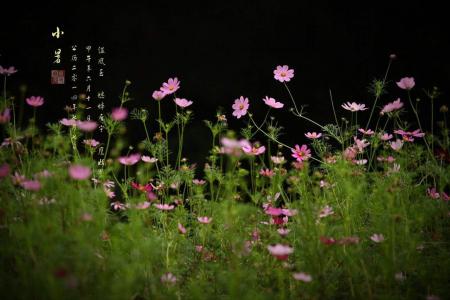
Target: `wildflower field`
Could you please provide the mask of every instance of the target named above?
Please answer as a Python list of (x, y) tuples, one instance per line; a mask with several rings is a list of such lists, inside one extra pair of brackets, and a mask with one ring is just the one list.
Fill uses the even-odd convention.
[[(0, 67), (4, 82), (0, 105), (0, 124), (2, 139), (0, 150), (0, 295), (4, 299), (450, 299), (450, 225), (449, 196), (450, 186), (448, 112), (444, 95), (436, 88), (421, 87), (412, 77), (390, 78), (388, 73), (396, 57), (391, 55), (386, 73), (372, 84), (365, 100), (334, 99), (331, 91), (328, 111), (336, 122), (327, 125), (311, 119), (289, 86), (296, 79), (293, 69), (284, 64), (266, 72), (273, 77), (272, 84), (285, 92), (283, 101), (263, 94), (259, 100), (237, 95), (225, 109), (204, 122), (211, 134), (202, 138), (212, 145), (205, 165), (198, 165), (182, 147), (190, 141), (189, 125), (194, 121), (195, 101), (183, 98), (182, 79), (171, 78), (153, 93), (144, 107), (136, 107), (131, 100), (134, 84), (127, 80), (115, 106), (101, 124), (87, 119), (81, 96), (76, 111), (67, 106), (68, 117), (37, 127), (40, 112), (50, 103), (41, 96), (27, 95), (22, 104), (9, 92), (7, 83), (14, 80), (15, 67)], [(284, 144), (281, 126), (293, 126), (271, 116), (275, 110), (297, 117), (299, 144)], [(142, 127), (145, 133), (137, 144), (130, 144), (127, 126), (134, 123)], [(21, 104), (33, 111), (33, 116), (20, 124), (16, 115)], [(99, 126), (105, 126), (108, 138), (100, 142), (94, 138)], [(254, 107), (267, 109), (266, 117), (260, 120), (251, 112)], [(231, 118), (240, 123), (240, 128), (232, 128), (227, 124)], [(99, 158), (96, 149), (105, 146), (104, 156)], [(175, 114), (168, 114), (169, 108), (175, 108)]]

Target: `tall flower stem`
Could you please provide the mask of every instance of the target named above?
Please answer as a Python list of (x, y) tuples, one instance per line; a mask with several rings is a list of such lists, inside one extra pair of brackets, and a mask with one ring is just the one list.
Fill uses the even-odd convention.
[[(267, 133), (261, 128), (258, 126), (251, 116), (250, 114), (249, 117), (252, 122), (256, 128), (260, 131), (267, 137), (276, 143), (282, 146), (291, 150), (291, 151), (295, 149), (279, 141), (275, 138), (271, 136)], [(323, 163), (323, 161), (317, 159), (311, 156), (310, 158), (320, 163)]]
[[(382, 90), (378, 91), (376, 91), (376, 95), (375, 100), (370, 113), (368, 121), (365, 127), (366, 131), (367, 130), (370, 124), (371, 119), (373, 114), (376, 107), (377, 102), (380, 97), (382, 93)], [(393, 60), (394, 59), (390, 58), (385, 74), (383, 80), (381, 84), (381, 89), (384, 89), (384, 87), (386, 83), (387, 78), (390, 68), (391, 64)]]
[[(419, 116), (417, 110), (413, 104), (412, 101), (409, 89), (408, 91), (408, 99), (412, 108), (418, 124), (419, 128), (421, 132), (424, 132), (421, 124)], [(433, 153), (430, 148), (428, 143), (424, 137), (424, 142), (431, 157), (432, 158), (435, 160)]]
[(327, 130), (326, 128), (318, 123), (307, 117), (299, 111), (296, 105), (296, 103), (293, 97), (291, 92), (286, 83), (284, 83), (290, 97), (290, 98), (294, 105), (294, 115), (307, 121), (319, 127), (322, 131), (326, 132), (337, 141), (341, 144), (343, 143), (340, 138), (335, 135)]

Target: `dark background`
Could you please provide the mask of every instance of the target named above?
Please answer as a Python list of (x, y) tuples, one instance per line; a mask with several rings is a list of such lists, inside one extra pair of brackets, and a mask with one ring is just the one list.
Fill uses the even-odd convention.
[[(66, 32), (61, 42), (68, 52), (71, 44), (103, 44), (107, 49), (105, 86), (110, 107), (118, 105), (118, 96), (126, 79), (133, 81), (130, 90), (135, 102), (127, 103), (127, 107), (146, 107), (154, 113), (156, 107), (151, 93), (170, 77), (178, 77), (181, 81), (181, 88), (177, 95), (194, 101), (192, 108), (196, 118), (187, 131), (188, 156), (198, 161), (207, 154), (209, 144), (209, 133), (201, 120), (215, 118), (216, 109), (222, 105), (232, 128), (237, 129), (244, 124), (231, 116), (233, 101), (241, 95), (249, 97), (252, 110), (260, 120), (267, 109), (261, 100), (267, 94), (290, 106), (288, 95), (283, 86), (273, 79), (273, 69), (278, 65), (286, 64), (295, 70), (295, 77), (289, 85), (299, 105), (306, 105), (309, 116), (323, 123), (333, 121), (328, 93), (331, 88), (339, 112), (345, 114), (340, 104), (346, 101), (357, 101), (372, 107), (373, 98), (367, 91), (371, 81), (384, 75), (390, 54), (394, 53), (399, 57), (393, 64), (389, 79), (389, 94), (382, 99), (380, 105), (404, 95), (393, 83), (405, 76), (415, 76), (417, 86), (416, 95), (422, 97), (421, 88), (440, 87), (445, 95), (438, 101), (446, 101), (450, 74), (448, 19), (444, 5), (431, 4), (427, 1), (395, 1), (391, 3), (359, 1), (357, 5), (338, 1), (323, 2), (315, 1), (288, 1), (197, 2), (187, 1), (183, 3), (150, 1), (133, 5), (132, 1), (114, 4), (108, 1), (66, 4), (52, 1), (34, 4), (12, 3), (2, 11), (0, 64), (4, 66), (14, 65), (20, 71), (9, 79), (9, 90), (17, 95), (20, 84), (27, 84), (27, 95), (44, 95), (47, 104), (41, 109), (41, 121), (55, 121), (64, 115), (62, 108), (68, 102), (62, 88), (50, 85), (50, 64), (54, 41), (49, 34), (59, 25)], [(292, 116), (285, 110), (274, 113), (287, 134), (281, 138), (289, 144), (300, 143), (304, 140), (303, 133), (318, 129)], [(143, 138), (143, 133), (138, 128), (129, 136), (133, 139)], [(173, 104), (163, 99), (163, 110), (172, 109)]]

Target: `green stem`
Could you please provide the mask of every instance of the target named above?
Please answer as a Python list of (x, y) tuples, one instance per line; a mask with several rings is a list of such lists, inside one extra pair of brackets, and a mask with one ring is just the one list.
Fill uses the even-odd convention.
[[(371, 119), (375, 109), (377, 102), (381, 95), (382, 90), (378, 93), (377, 94), (374, 103), (371, 110), (371, 114), (370, 115), (367, 123), (365, 129), (367, 130), (370, 124)], [(384, 88), (390, 68), (392, 61), (392, 59), (390, 59), (382, 82), (382, 88)]]

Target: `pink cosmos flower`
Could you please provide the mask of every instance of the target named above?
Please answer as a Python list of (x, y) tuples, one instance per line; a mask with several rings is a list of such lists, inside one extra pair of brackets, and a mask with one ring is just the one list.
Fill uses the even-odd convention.
[(353, 162), (358, 165), (363, 165), (367, 164), (367, 159), (360, 159), (358, 160), (354, 160)]
[(116, 107), (118, 108), (113, 108), (112, 111), (111, 116), (113, 120), (118, 121), (122, 121), (126, 119), (128, 115), (128, 109), (127, 109), (123, 107)]
[(9, 122), (11, 118), (10, 111), (10, 110), (11, 109), (7, 108), (2, 112), (0, 114), (0, 124), (5, 124)]
[(184, 98), (175, 98), (174, 100), (176, 104), (182, 108), (185, 108), (189, 106), (194, 102), (192, 101), (190, 101)]
[(174, 205), (164, 204), (154, 204), (155, 207), (160, 210), (167, 211), (172, 210), (176, 207)]
[(75, 126), (77, 125), (77, 121), (74, 119), (70, 119), (64, 118), (59, 121), (62, 125), (67, 126)]
[(262, 100), (266, 103), (265, 104), (273, 108), (278, 109), (283, 107), (284, 105), (283, 103), (279, 102), (278, 102), (273, 98), (267, 96)]
[(361, 153), (365, 150), (363, 149), (370, 145), (370, 142), (368, 142), (364, 139), (357, 139), (356, 135), (354, 138), (355, 144), (356, 149)]
[(328, 216), (333, 215), (334, 213), (333, 208), (327, 205), (324, 208), (323, 207), (319, 213), (319, 218), (324, 218)]
[(247, 111), (249, 107), (249, 102), (248, 98), (245, 98), (242, 96), (239, 97), (241, 98), (235, 99), (233, 106), (232, 104), (233, 111), (232, 115), (239, 119), (240, 118), (248, 113), (247, 112)]
[(162, 283), (171, 284), (175, 284), (177, 280), (177, 279), (173, 274), (169, 272), (170, 273), (167, 273), (161, 276), (161, 281)]
[(27, 104), (33, 107), (38, 107), (43, 105), (44, 103), (44, 98), (43, 98), (39, 96), (32, 96), (26, 99)]
[(362, 128), (361, 128), (357, 130), (365, 135), (369, 135), (370, 136), (374, 134), (375, 133), (374, 131), (370, 129), (366, 130)]
[(20, 185), (24, 180), (25, 182), (26, 178), (25, 176), (20, 174), (17, 171), (13, 174), (15, 175), (11, 175), (11, 179), (13, 184), (16, 185)]
[(235, 156), (241, 156), (243, 152), (241, 147), (247, 146), (251, 147), (251, 146), (250, 142), (244, 139), (239, 140), (223, 137), (220, 141), (222, 145), (220, 152), (224, 154), (227, 154)]
[(373, 234), (370, 238), (373, 242), (378, 243), (380, 243), (384, 241), (385, 239), (383, 235), (384, 234), (375, 234), (377, 233)]
[(166, 95), (167, 94), (161, 91), (157, 90), (155, 91), (154, 91), (152, 95), (153, 99), (159, 101), (163, 99)]
[(411, 90), (415, 85), (415, 81), (413, 77), (405, 77), (401, 79), (400, 80), (400, 81), (396, 83), (399, 88), (406, 90)]
[(357, 149), (353, 146), (349, 147), (347, 147), (344, 151), (343, 155), (346, 160), (350, 160), (350, 161), (356, 158), (357, 154)]
[(182, 234), (185, 234), (187, 231), (185, 227), (180, 223), (178, 223), (177, 227), (179, 232)]
[(86, 139), (82, 141), (84, 142), (83, 143), (86, 145), (94, 148), (100, 144), (100, 142), (99, 142), (94, 139)]
[(69, 174), (72, 179), (79, 180), (84, 180), (91, 176), (91, 169), (88, 167), (81, 165), (80, 165), (74, 164), (76, 165), (71, 165), (68, 170)]
[(118, 211), (119, 210), (126, 210), (127, 206), (125, 204), (118, 201), (114, 201), (116, 202), (112, 202), (110, 205), (113, 209), (114, 210)]
[(274, 164), (283, 164), (285, 162), (285, 158), (282, 156), (271, 156), (271, 159)]
[(91, 121), (85, 120), (87, 121), (78, 121), (76, 122), (76, 126), (82, 131), (87, 132), (91, 132), (95, 130), (98, 126), (98, 123), (95, 121)]
[(388, 113), (401, 109), (403, 106), (404, 105), (403, 102), (401, 102), (400, 98), (396, 98), (398, 99), (390, 103), (386, 104), (380, 112), (380, 115), (385, 115), (383, 114)]
[(391, 156), (387, 156), (389, 157), (377, 157), (377, 160), (381, 162), (386, 162), (391, 163), (395, 161), (395, 158)]
[(281, 236), (287, 236), (287, 235), (290, 231), (289, 229), (285, 228), (281, 228), (277, 229), (277, 231), (280, 235)]
[(249, 155), (256, 156), (264, 153), (265, 151), (265, 147), (263, 146), (257, 147), (253, 145), (254, 146), (248, 145), (244, 145), (242, 148), (242, 149), (245, 153)]
[(311, 282), (312, 280), (312, 276), (306, 273), (300, 272), (298, 273), (293, 273), (293, 277), (295, 280), (302, 281), (306, 283)]
[(336, 240), (335, 239), (331, 237), (322, 236), (319, 238), (321, 242), (325, 245), (332, 245), (336, 243)]
[(274, 176), (274, 171), (266, 168), (267, 169), (261, 169), (259, 173), (260, 175), (270, 178)]
[(118, 160), (121, 164), (126, 165), (133, 165), (137, 163), (140, 160), (141, 156), (139, 153), (135, 153), (128, 156), (123, 156), (118, 158)]
[(192, 181), (194, 185), (203, 185), (207, 182), (205, 180), (193, 179), (193, 181)]
[(302, 145), (301, 148), (299, 145), (295, 145), (295, 149), (291, 149), (292, 153), (292, 157), (297, 158), (295, 159), (299, 162), (302, 162), (308, 160), (311, 156), (311, 152), (306, 145)]
[(429, 197), (433, 199), (439, 199), (440, 197), (439, 191), (438, 193), (435, 187), (432, 188), (428, 188), (427, 191), (428, 198)]
[(41, 189), (41, 185), (39, 181), (37, 180), (27, 180), (23, 181), (19, 184), (26, 190), (33, 191), (37, 191)]
[(9, 76), (17, 72), (17, 68), (16, 70), (14, 66), (11, 66), (7, 68), (5, 66), (5, 68), (0, 65), (0, 74), (2, 75)]
[(281, 82), (289, 82), (294, 76), (294, 70), (289, 68), (287, 65), (282, 65), (284, 66), (277, 66), (275, 70), (273, 71), (275, 79)]
[(143, 210), (144, 210), (148, 208), (149, 208), (151, 203), (147, 201), (145, 201), (136, 205), (136, 209)]
[(1, 165), (0, 166), (0, 179), (1, 179), (9, 175), (10, 171), (10, 167), (9, 164), (5, 163)]
[(147, 163), (155, 163), (159, 160), (158, 159), (153, 157), (148, 156), (144, 156), (144, 154), (141, 158), (141, 160)]
[(112, 199), (116, 196), (114, 192), (108, 188), (104, 188), (105, 195), (109, 198)]
[(291, 247), (287, 245), (279, 244), (275, 244), (277, 245), (271, 245), (267, 246), (267, 248), (269, 251), (271, 255), (272, 255), (279, 260), (287, 260), (288, 256), (294, 252), (294, 249)]
[(412, 132), (407, 132), (403, 130), (394, 130), (394, 133), (402, 135), (403, 141), (408, 142), (413, 142), (415, 137), (421, 138), (421, 137), (425, 136), (425, 133), (421, 132), (421, 130), (419, 129), (417, 129)]
[(393, 137), (393, 135), (391, 134), (385, 133), (381, 135), (380, 133), (380, 139), (383, 141), (387, 141), (392, 139)]
[(307, 138), (312, 139), (317, 139), (321, 137), (322, 135), (322, 133), (311, 132), (307, 132), (305, 135)]
[(180, 81), (179, 81), (176, 76), (175, 78), (168, 78), (170, 79), (166, 82), (164, 82), (162, 87), (160, 88), (161, 92), (165, 93), (167, 95), (171, 94), (177, 91), (180, 87)]
[(204, 248), (203, 245), (196, 245), (195, 248), (196, 252), (201, 253), (202, 252)]
[(369, 109), (365, 107), (365, 104), (358, 104), (354, 102), (351, 103), (349, 102), (345, 103), (340, 106), (347, 110), (352, 112), (363, 111)]
[(403, 146), (404, 142), (402, 140), (398, 139), (395, 140), (397, 141), (391, 142), (390, 143), (390, 147), (395, 151), (400, 151), (400, 150)]
[(213, 219), (206, 216), (202, 216), (204, 217), (198, 217), (197, 219), (200, 223), (204, 224), (208, 224), (211, 223), (212, 220)]
[(282, 214), (285, 216), (291, 217), (297, 215), (298, 211), (295, 209), (287, 209), (283, 208), (282, 210)]

